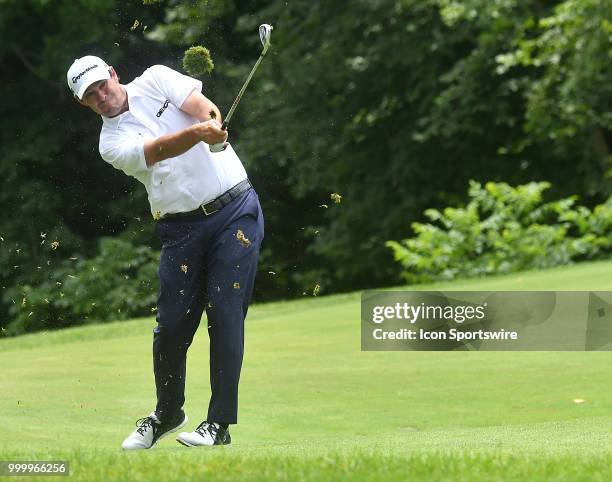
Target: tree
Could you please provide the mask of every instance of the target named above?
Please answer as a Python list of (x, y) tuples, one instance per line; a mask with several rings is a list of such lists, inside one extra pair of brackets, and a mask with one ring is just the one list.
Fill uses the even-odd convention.
[(142, 38), (143, 26), (134, 30), (129, 29), (137, 18), (145, 25), (160, 18), (162, 9), (144, 9), (139, 2), (118, 8), (119, 2), (103, 0), (74, 1), (8, 0), (0, 3), (0, 27), (3, 40), (0, 44), (0, 76), (3, 87), (2, 117), (0, 123), (0, 204), (5, 215), (0, 219), (0, 315), (3, 327), (8, 321), (8, 306), (20, 301), (7, 294), (10, 288), (43, 283), (48, 280), (53, 269), (69, 257), (92, 255), (97, 249), (96, 237), (120, 233), (129, 225), (137, 225), (141, 240), (146, 239), (137, 220), (148, 216), (145, 196), (136, 183), (103, 162), (97, 152), (99, 121), (73, 100), (66, 85), (66, 71), (73, 59), (87, 53), (100, 55), (116, 66), (121, 76), (128, 79), (152, 58), (160, 57), (156, 45)]
[[(549, 4), (504, 0), (427, 1), (401, 0), (338, 2), (332, 5), (301, 1), (272, 3), (263, 16), (276, 21), (271, 59), (256, 81), (257, 93), (246, 98), (246, 125), (258, 127), (244, 131), (240, 139), (252, 168), (269, 187), (275, 226), (284, 222), (284, 243), (274, 244), (275, 258), (285, 271), (293, 266), (278, 260), (301, 258), (302, 282), (318, 280), (326, 289), (334, 291), (399, 282), (398, 274), (383, 241), (401, 236), (410, 220), (418, 219), (426, 207), (438, 207), (464, 198), (463, 187), (469, 179), (524, 183), (534, 177), (548, 179), (561, 190), (570, 186), (580, 193), (573, 157), (566, 155), (550, 163), (550, 141), (525, 143), (525, 93), (538, 72), (499, 73), (497, 57), (513, 49), (525, 26), (549, 11)], [(342, 204), (319, 209), (333, 191), (343, 195)], [(302, 242), (305, 233), (319, 233), (306, 243)], [(290, 238), (299, 240), (296, 246), (284, 244)], [(521, 151), (508, 147), (521, 144)]]
[(609, 107), (612, 103), (612, 64), (609, 59), (612, 41), (612, 2), (595, 0), (567, 0), (560, 3), (545, 17), (525, 23), (516, 41), (516, 49), (498, 57), (498, 70), (502, 75), (523, 72), (534, 79), (526, 85), (525, 93), (526, 103), (525, 128), (528, 135), (516, 147), (521, 149), (530, 144), (541, 142), (550, 145), (556, 158), (571, 158), (575, 163), (575, 172), (585, 180), (576, 184), (586, 190), (589, 195), (610, 194), (609, 176), (612, 172), (612, 160), (610, 149), (612, 142), (612, 113)]

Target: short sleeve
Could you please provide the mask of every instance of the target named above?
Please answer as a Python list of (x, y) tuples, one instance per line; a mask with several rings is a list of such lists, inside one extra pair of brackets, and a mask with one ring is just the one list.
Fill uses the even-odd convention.
[(100, 135), (99, 151), (102, 158), (107, 162), (117, 169), (121, 170), (130, 176), (134, 176), (141, 172), (148, 170), (144, 153), (144, 138), (137, 136), (131, 136), (127, 134), (118, 133), (109, 135)]
[(156, 65), (149, 68), (146, 72), (152, 77), (158, 88), (171, 103), (180, 108), (189, 95), (195, 90), (201, 91), (202, 87), (201, 81), (180, 73), (163, 65)]

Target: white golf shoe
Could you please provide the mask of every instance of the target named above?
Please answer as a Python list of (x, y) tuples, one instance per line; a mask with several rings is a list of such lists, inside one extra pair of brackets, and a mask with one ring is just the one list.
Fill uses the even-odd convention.
[(136, 423), (137, 429), (128, 436), (122, 443), (122, 449), (127, 450), (132, 450), (149, 449), (153, 447), (157, 441), (170, 433), (178, 430), (184, 426), (188, 420), (182, 409), (173, 420), (166, 423), (159, 420), (158, 416), (154, 411), (147, 417), (139, 419)]
[(227, 445), (231, 443), (231, 438), (228, 429), (222, 427), (217, 423), (211, 423), (204, 421), (192, 432), (181, 432), (176, 439), (179, 443), (189, 447), (221, 445)]

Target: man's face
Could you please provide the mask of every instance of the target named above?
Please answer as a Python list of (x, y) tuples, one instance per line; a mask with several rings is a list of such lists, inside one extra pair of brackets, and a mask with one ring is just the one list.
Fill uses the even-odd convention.
[(117, 115), (121, 112), (125, 102), (126, 93), (119, 82), (116, 72), (111, 67), (111, 78), (106, 80), (97, 81), (88, 87), (79, 102), (84, 105), (90, 108), (95, 112), (106, 117), (112, 117)]

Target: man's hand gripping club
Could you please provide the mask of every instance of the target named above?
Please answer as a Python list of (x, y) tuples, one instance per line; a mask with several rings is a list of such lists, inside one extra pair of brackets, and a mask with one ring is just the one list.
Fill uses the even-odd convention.
[(155, 139), (145, 141), (144, 148), (145, 159), (148, 167), (169, 158), (175, 157), (182, 154), (190, 149), (199, 142), (204, 142), (210, 145), (225, 145), (228, 135), (227, 130), (222, 129), (222, 125), (215, 119), (210, 119), (194, 124), (187, 128), (178, 132), (172, 134), (161, 136)]

